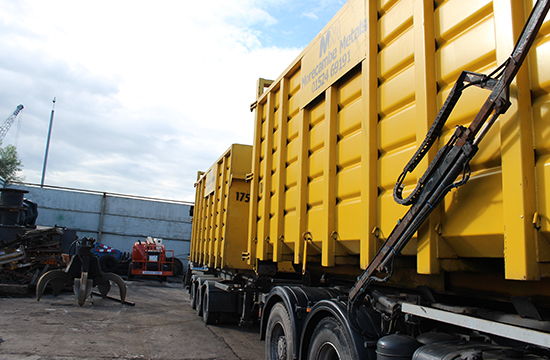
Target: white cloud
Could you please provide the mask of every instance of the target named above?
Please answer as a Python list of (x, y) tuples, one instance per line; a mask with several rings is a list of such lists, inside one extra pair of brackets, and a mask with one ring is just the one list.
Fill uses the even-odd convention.
[(305, 17), (311, 18), (312, 19), (317, 20), (320, 18), (313, 12), (304, 12), (303, 15)]
[[(7, 116), (19, 102), (25, 105), (18, 147), (27, 182), (40, 182), (48, 123), (53, 97), (57, 98), (46, 184), (155, 197), (194, 200), (193, 187), (197, 171), (206, 170), (231, 143), (252, 143), (253, 117), (248, 108), (255, 99), (255, 84), (258, 77), (276, 78), (301, 50), (296, 48), (264, 47), (255, 24), (275, 25), (278, 21), (253, 0), (217, 0), (206, 2), (161, 1), (105, 1), (83, 2), (55, 0), (48, 1), (30, 0), (21, 2), (0, 1), (0, 79), (4, 85), (0, 92), (0, 116)], [(14, 136), (12, 129), (5, 143)]]

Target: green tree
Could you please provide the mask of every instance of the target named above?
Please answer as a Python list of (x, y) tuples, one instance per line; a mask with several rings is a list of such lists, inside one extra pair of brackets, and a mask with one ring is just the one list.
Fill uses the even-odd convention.
[(24, 177), (18, 174), (22, 169), (23, 165), (21, 160), (19, 157), (15, 146), (11, 145), (9, 145), (0, 148), (0, 177), (6, 182), (22, 182), (24, 179)]

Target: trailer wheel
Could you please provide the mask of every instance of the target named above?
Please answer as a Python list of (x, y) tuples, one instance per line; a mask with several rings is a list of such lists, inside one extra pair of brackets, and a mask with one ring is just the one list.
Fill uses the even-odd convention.
[(192, 281), (190, 287), (190, 293), (191, 307), (192, 309), (196, 309), (197, 287), (197, 283), (196, 281)]
[(274, 305), (269, 315), (266, 332), (266, 359), (271, 360), (289, 360), (293, 359), (293, 328), (287, 308), (280, 302)]
[(202, 301), (202, 309), (203, 315), (202, 313), (203, 320), (205, 324), (210, 325), (215, 323), (217, 319), (219, 314), (217, 312), (213, 312), (209, 311), (209, 299), (210, 295), (207, 289), (205, 289)]
[(199, 316), (203, 316), (202, 291), (201, 289), (198, 285), (197, 288), (195, 298), (197, 315)]
[(320, 321), (313, 332), (311, 344), (308, 353), (308, 359), (314, 360), (341, 360), (343, 359), (358, 360), (355, 355), (351, 350), (353, 344), (343, 326), (334, 317), (326, 317)]

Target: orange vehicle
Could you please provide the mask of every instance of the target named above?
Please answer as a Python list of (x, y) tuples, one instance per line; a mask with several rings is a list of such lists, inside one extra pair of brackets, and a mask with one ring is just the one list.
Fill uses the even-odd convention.
[(166, 250), (164, 245), (162, 245), (162, 239), (156, 238), (148, 237), (145, 241), (138, 240), (138, 242), (134, 243), (132, 251), (131, 262), (128, 273), (129, 278), (135, 275), (154, 275), (164, 277), (169, 276), (173, 276), (174, 272), (174, 250)]

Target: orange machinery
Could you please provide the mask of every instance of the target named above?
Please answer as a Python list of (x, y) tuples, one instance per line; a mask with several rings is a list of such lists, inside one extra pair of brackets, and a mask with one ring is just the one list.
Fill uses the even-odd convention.
[(173, 276), (174, 256), (174, 250), (166, 250), (164, 245), (162, 245), (162, 239), (156, 238), (148, 237), (145, 241), (138, 240), (133, 246), (131, 258), (131, 262), (128, 273), (129, 277), (136, 275), (155, 275), (164, 277), (167, 276)]

